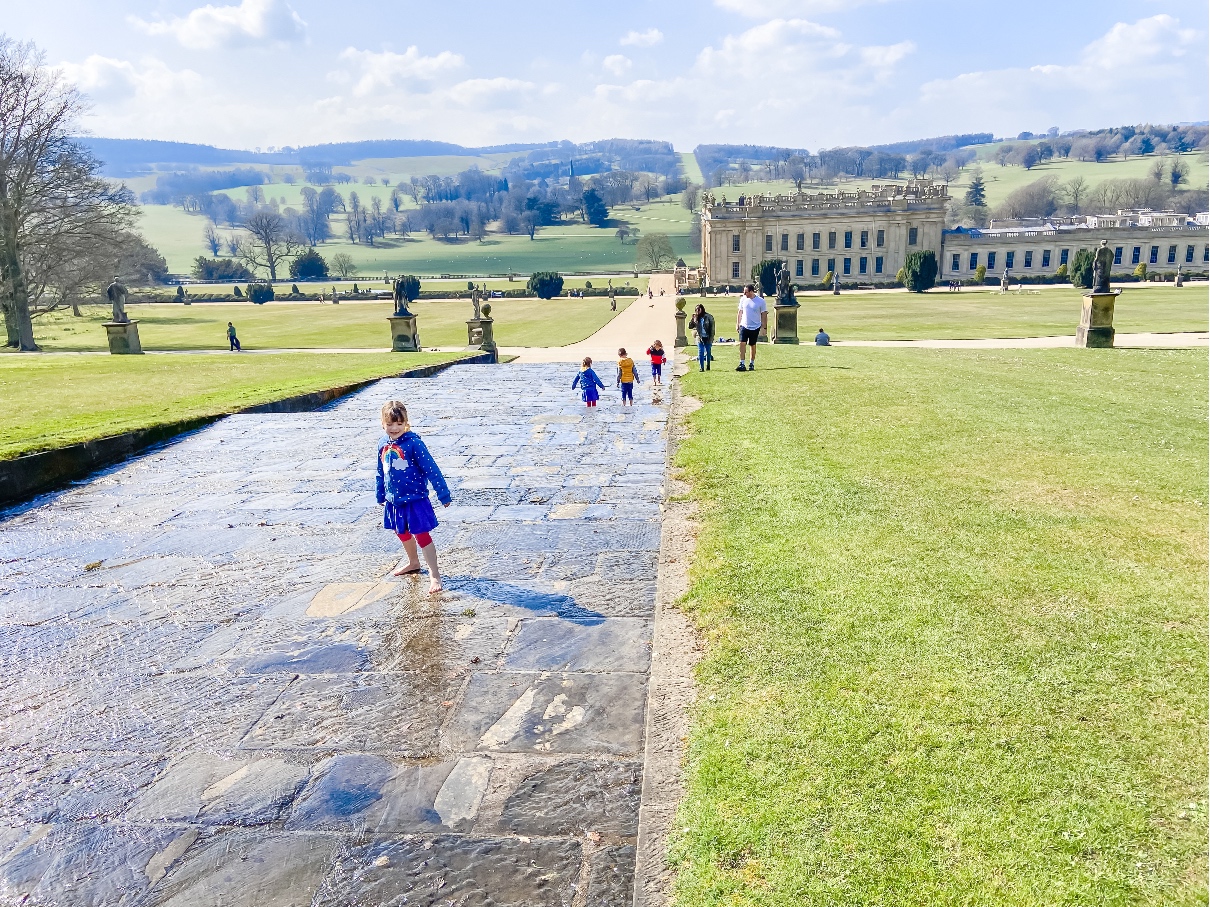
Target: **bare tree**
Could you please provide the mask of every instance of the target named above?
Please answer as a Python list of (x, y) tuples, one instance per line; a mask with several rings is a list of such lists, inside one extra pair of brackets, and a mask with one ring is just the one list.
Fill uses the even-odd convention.
[(1068, 206), (1072, 214), (1079, 213), (1081, 206), (1086, 198), (1089, 190), (1087, 182), (1083, 176), (1076, 175), (1061, 188)]
[(332, 269), (342, 278), (345, 279), (355, 274), (356, 270), (354, 262), (352, 258), (348, 253), (340, 252), (332, 256), (330, 261)]
[(281, 215), (271, 211), (261, 211), (249, 218), (244, 227), (250, 235), (240, 246), (240, 255), (251, 269), (264, 269), (268, 271), (270, 280), (276, 280), (278, 268), (302, 252), (307, 245), (305, 240), (290, 229)]
[[(79, 92), (65, 83), (58, 72), (45, 69), (44, 57), (32, 43), (20, 43), (0, 35), (0, 307), (4, 314), (8, 345), (22, 350), (37, 351), (32, 328), (32, 316), (53, 306), (58, 285), (68, 280), (64, 269), (83, 250), (133, 223), (136, 215), (131, 194), (125, 187), (115, 187), (99, 175), (100, 163), (70, 137), (84, 108)], [(46, 296), (51, 301), (42, 306), (40, 301)]]
[(688, 211), (692, 212), (696, 210), (700, 192), (698, 185), (691, 184), (682, 191), (681, 200), (682, 204)]
[(675, 261), (675, 254), (668, 235), (656, 233), (644, 236), (638, 241), (636, 249), (637, 256), (640, 266), (648, 270), (657, 271), (669, 266)]
[(212, 224), (207, 224), (204, 231), (203, 237), (206, 244), (211, 252), (212, 256), (218, 257), (221, 246), (221, 238)]

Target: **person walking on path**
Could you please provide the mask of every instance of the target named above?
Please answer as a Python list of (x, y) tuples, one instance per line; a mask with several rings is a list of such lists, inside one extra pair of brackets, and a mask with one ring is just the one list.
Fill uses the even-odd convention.
[(584, 357), (582, 365), (582, 370), (573, 381), (572, 388), (580, 387), (582, 391), (582, 398), (588, 408), (596, 408), (599, 397), (599, 389), (606, 387), (592, 368), (592, 357)]
[(633, 405), (633, 388), (637, 380), (637, 370), (633, 359), (629, 357), (625, 348), (619, 348), (618, 353), (619, 357), (617, 383), (621, 389), (623, 405)]
[(430, 576), (430, 596), (442, 592), (442, 586), (435, 545), (429, 533), (439, 525), (427, 493), (430, 483), (443, 507), (449, 507), (452, 497), (444, 477), (421, 438), (411, 430), (405, 405), (399, 400), (390, 400), (381, 408), (381, 423), (385, 433), (378, 445), (376, 495), (378, 503), (384, 505), (383, 526), (397, 534), (408, 558), (394, 569), (393, 575), (400, 576), (419, 573), (421, 568), (418, 554), (423, 557)]
[(822, 327), (821, 327), (815, 337), (815, 344), (818, 346), (830, 346), (830, 336), (826, 333)]
[[(739, 362), (736, 371), (750, 371), (754, 369), (757, 344), (761, 333), (767, 326), (767, 306), (763, 297), (757, 294), (754, 284), (748, 284), (739, 298), (737, 316), (737, 330), (739, 334)], [(745, 346), (750, 349), (749, 363), (745, 366)]]
[(651, 346), (647, 349), (646, 354), (650, 357), (653, 386), (658, 387), (662, 386), (662, 368), (667, 360), (662, 343), (659, 339), (656, 339)]
[(229, 322), (227, 328), (227, 335), (229, 342), (230, 351), (241, 351), (242, 348), (235, 329), (232, 322)]
[(713, 316), (706, 311), (704, 305), (697, 304), (690, 322), (690, 326), (697, 334), (699, 371), (710, 370), (710, 364), (712, 360), (712, 346), (715, 336), (715, 321)]

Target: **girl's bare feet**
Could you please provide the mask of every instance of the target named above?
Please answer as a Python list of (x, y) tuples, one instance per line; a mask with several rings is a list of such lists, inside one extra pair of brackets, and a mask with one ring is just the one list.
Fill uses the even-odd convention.
[(401, 576), (418, 573), (421, 569), (419, 563), (413, 563), (409, 560), (400, 563), (393, 571), (393, 576)]
[(443, 586), (442, 586), (439, 578), (434, 577), (431, 581), (430, 585), (429, 594), (431, 596), (439, 594), (443, 591)]

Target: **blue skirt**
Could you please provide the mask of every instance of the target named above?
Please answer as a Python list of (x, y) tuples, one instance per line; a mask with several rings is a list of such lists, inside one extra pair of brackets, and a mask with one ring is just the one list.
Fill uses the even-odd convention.
[(399, 503), (385, 502), (383, 527), (397, 533), (409, 533), (413, 534), (430, 532), (439, 525), (433, 508), (428, 498), (422, 498)]

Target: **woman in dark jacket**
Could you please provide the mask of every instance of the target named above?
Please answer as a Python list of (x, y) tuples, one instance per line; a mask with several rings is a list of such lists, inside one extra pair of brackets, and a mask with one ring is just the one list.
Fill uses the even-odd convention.
[(696, 332), (698, 339), (698, 349), (699, 371), (709, 370), (712, 357), (711, 348), (715, 338), (715, 318), (707, 312), (702, 304), (697, 304), (690, 322), (690, 327)]

